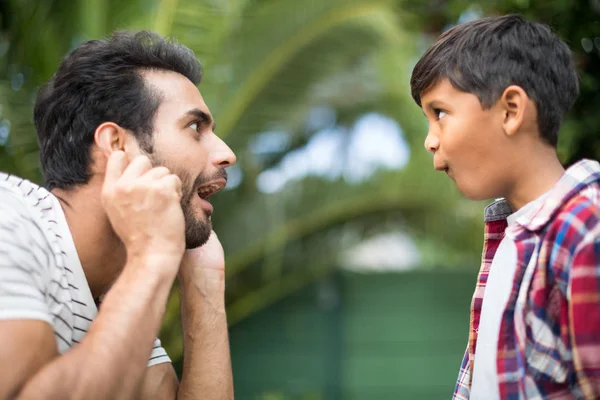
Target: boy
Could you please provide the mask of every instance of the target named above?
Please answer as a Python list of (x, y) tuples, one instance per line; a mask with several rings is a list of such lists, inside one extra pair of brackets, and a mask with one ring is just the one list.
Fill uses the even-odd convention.
[(600, 163), (584, 159), (565, 171), (556, 156), (557, 136), (561, 121), (578, 96), (578, 81), (569, 48), (544, 25), (527, 21), (520, 16), (510, 15), (483, 19), (456, 26), (439, 37), (415, 66), (411, 79), (412, 95), (427, 117), (430, 126), (424, 147), (433, 154), (435, 168), (446, 173), (464, 195), (474, 200), (502, 197), (486, 208), (483, 259), (471, 307), (469, 341), (454, 393), (454, 399), (573, 399), (591, 399), (600, 397)]

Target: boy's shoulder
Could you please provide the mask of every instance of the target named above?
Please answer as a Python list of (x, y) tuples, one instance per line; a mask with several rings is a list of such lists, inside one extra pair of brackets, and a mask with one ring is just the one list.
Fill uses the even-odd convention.
[(550, 247), (552, 253), (551, 260), (553, 266), (566, 264), (563, 262), (558, 262), (561, 257), (565, 257), (569, 260), (578, 252), (581, 247), (594, 242), (600, 242), (600, 182), (595, 182), (586, 186), (576, 193), (557, 209), (555, 216), (549, 222), (546, 232), (544, 241), (546, 245)]
[(546, 232), (550, 234), (550, 238), (554, 240), (556, 245), (563, 247), (576, 247), (578, 242), (591, 235), (598, 235), (600, 227), (600, 165), (597, 161), (587, 160), (582, 160), (567, 170), (559, 182), (550, 193), (542, 209), (539, 227), (546, 225)]
[(600, 182), (586, 186), (583, 188), (564, 203), (557, 211), (556, 215), (550, 222), (551, 228), (570, 231), (568, 230), (573, 230), (581, 236), (594, 231), (600, 227)]

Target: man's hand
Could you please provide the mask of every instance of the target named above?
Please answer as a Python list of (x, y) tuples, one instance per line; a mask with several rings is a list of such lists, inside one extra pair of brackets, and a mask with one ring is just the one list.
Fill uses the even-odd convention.
[(233, 387), (224, 296), (225, 282), (224, 251), (216, 235), (213, 231), (206, 244), (198, 248), (186, 251), (179, 270), (181, 293), (182, 322), (184, 333), (184, 362), (182, 379), (178, 394), (178, 399), (194, 399), (198, 398), (215, 399), (233, 399)]
[[(126, 153), (120, 151), (114, 151), (108, 161), (102, 195), (102, 203), (113, 228), (124, 244), (127, 250), (128, 259), (137, 258), (145, 260), (152, 258), (166, 261), (163, 265), (176, 266), (181, 258), (185, 248), (184, 217), (180, 202), (182, 189), (180, 179), (164, 167), (153, 168), (149, 159), (144, 156), (138, 156), (128, 164)], [(168, 274), (173, 277), (177, 270), (172, 267)]]
[(182, 284), (186, 285), (187, 290), (197, 290), (205, 297), (214, 295), (218, 298), (223, 298), (225, 274), (225, 265), (223, 248), (214, 230), (208, 240), (203, 246), (185, 251), (180, 268), (179, 275)]
[(206, 268), (220, 270), (224, 270), (225, 265), (223, 248), (215, 232), (213, 230), (208, 240), (204, 245), (197, 248), (188, 250), (186, 251), (182, 261), (182, 268), (184, 263), (188, 268)]

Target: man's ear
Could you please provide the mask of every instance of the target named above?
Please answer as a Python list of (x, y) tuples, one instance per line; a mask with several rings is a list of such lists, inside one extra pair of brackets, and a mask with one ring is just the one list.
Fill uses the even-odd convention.
[(115, 123), (111, 122), (104, 122), (95, 129), (94, 140), (96, 145), (102, 154), (108, 159), (111, 153), (115, 151), (123, 151), (127, 154), (129, 159), (131, 160), (136, 156), (142, 154), (142, 153), (134, 136), (127, 130)]
[(94, 136), (95, 143), (102, 153), (108, 158), (113, 151), (124, 150), (127, 137), (127, 132), (120, 126), (112, 122), (104, 122), (97, 127)]
[(530, 107), (531, 100), (523, 88), (516, 85), (511, 85), (505, 89), (497, 104), (499, 105), (504, 115), (503, 124), (504, 131), (509, 137), (514, 135), (520, 130), (528, 116), (526, 115)]

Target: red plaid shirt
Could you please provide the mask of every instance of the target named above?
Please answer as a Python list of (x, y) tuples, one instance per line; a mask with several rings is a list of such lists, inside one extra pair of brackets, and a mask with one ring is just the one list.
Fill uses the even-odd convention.
[(507, 230), (506, 217), (512, 212), (504, 200), (496, 201), (485, 209), (486, 222), (482, 262), (471, 306), (469, 343), (462, 363), (453, 398), (457, 400), (469, 400), (471, 382), (480, 316), (487, 278), (496, 251), (505, 234), (514, 240), (517, 250), (517, 265), (510, 297), (504, 310), (500, 330), (497, 355), (498, 390), (502, 399), (600, 399), (600, 165), (597, 161), (583, 160), (568, 169), (540, 206), (520, 218)]

